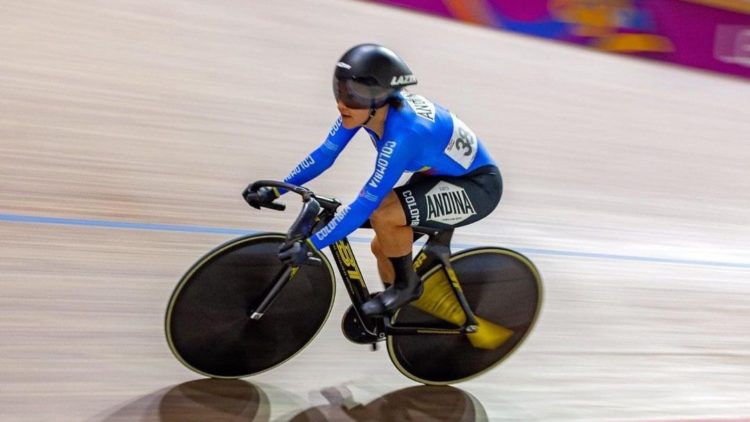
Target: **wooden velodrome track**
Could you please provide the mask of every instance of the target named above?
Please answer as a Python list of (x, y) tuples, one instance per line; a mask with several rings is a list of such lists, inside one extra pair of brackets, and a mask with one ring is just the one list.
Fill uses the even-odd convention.
[[(99, 1), (5, 0), (0, 9), (0, 419), (9, 421), (358, 420), (625, 421), (750, 420), (750, 410), (750, 84), (744, 81), (587, 51), (360, 2), (339, 0)], [(449, 389), (419, 387), (396, 371), (382, 348), (375, 354), (344, 339), (338, 327), (347, 299), (342, 289), (326, 328), (304, 352), (280, 368), (243, 381), (208, 381), (182, 367), (168, 350), (163, 333), (163, 314), (171, 290), (184, 271), (208, 249), (243, 232), (286, 229), (298, 207), (294, 204), (287, 213), (251, 211), (238, 195), (247, 183), (258, 178), (280, 178), (321, 141), (336, 116), (329, 82), (334, 62), (347, 47), (364, 40), (385, 43), (405, 57), (421, 81), (417, 91), (451, 107), (483, 137), (503, 168), (507, 191), (494, 215), (457, 233), (458, 246), (497, 244), (520, 250), (536, 262), (545, 280), (545, 304), (536, 331), (518, 352), (491, 373)], [(354, 142), (332, 169), (310, 186), (349, 202), (372, 170), (373, 148), (363, 136)], [(355, 232), (354, 249), (365, 257), (370, 232)], [(373, 287), (377, 286), (372, 260), (360, 262)]]

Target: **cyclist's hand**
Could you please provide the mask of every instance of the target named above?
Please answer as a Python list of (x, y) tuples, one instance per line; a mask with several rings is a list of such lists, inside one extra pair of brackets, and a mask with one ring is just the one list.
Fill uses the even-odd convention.
[(269, 204), (278, 198), (277, 190), (269, 187), (262, 187), (255, 192), (250, 191), (250, 185), (243, 192), (243, 197), (248, 204), (254, 208), (258, 209)]
[[(278, 255), (279, 259), (285, 264), (292, 266), (301, 266), (311, 258), (314, 254), (315, 247), (308, 238), (307, 240), (299, 240), (292, 242), (286, 242), (279, 248)], [(314, 257), (313, 259), (317, 261)]]

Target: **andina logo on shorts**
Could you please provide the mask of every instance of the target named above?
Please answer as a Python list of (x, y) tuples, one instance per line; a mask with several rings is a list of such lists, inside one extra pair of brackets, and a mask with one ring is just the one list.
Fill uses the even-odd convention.
[(425, 196), (427, 203), (427, 221), (436, 221), (445, 224), (457, 224), (477, 214), (466, 191), (462, 188), (443, 181), (440, 181), (437, 185), (430, 190)]

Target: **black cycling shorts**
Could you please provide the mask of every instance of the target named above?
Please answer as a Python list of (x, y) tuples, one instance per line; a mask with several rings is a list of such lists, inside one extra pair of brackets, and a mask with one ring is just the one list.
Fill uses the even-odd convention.
[(475, 222), (489, 215), (496, 207), (502, 195), (502, 179), (499, 169), (494, 166), (484, 166), (462, 176), (434, 176), (416, 173), (403, 185), (394, 189), (399, 199), (407, 220), (407, 225), (441, 229), (462, 226)]

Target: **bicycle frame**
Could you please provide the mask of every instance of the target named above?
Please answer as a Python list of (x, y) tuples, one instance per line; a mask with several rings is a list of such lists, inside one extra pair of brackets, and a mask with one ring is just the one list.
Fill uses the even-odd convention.
[[(361, 307), (371, 296), (350, 244), (347, 238), (337, 241), (329, 247), (355, 311), (364, 331), (378, 339), (383, 339), (388, 335), (458, 334), (476, 333), (477, 321), (463, 293), (457, 276), (450, 262), (450, 243), (454, 229), (439, 230), (422, 227), (414, 227), (415, 233), (428, 236), (428, 240), (418, 253), (414, 259), (414, 269), (418, 272), (441, 264), (452, 290), (466, 317), (463, 326), (427, 324), (391, 324), (391, 317), (372, 317), (364, 315), (361, 311)], [(292, 190), (303, 196), (305, 205), (296, 222), (292, 225), (288, 237), (293, 240), (299, 239), (328, 224), (334, 217), (336, 208), (340, 205), (337, 201), (314, 195), (306, 189), (274, 181), (258, 181), (256, 186), (277, 186)], [(282, 289), (298, 273), (299, 267), (284, 267), (276, 277), (260, 304), (249, 312), (251, 319), (260, 319)]]
[[(460, 327), (444, 324), (414, 324), (404, 325), (391, 323), (390, 318), (384, 317), (370, 317), (363, 314), (360, 310), (363, 303), (369, 300), (371, 296), (348, 239), (345, 238), (333, 244), (330, 248), (344, 285), (364, 330), (376, 338), (383, 339), (388, 335), (452, 334), (458, 335), (475, 332), (477, 327), (476, 319), (461, 289), (459, 280), (449, 261), (450, 253), (449, 241), (452, 236), (452, 231), (438, 231), (427, 233), (430, 238), (414, 258), (414, 267), (416, 272), (441, 264), (453, 291), (466, 317), (464, 325)], [(278, 275), (258, 307), (251, 311), (251, 319), (260, 319), (279, 293), (298, 271), (298, 267), (285, 267)]]
[(421, 234), (426, 234), (430, 237), (427, 242), (417, 254), (414, 260), (414, 267), (418, 274), (421, 269), (430, 268), (441, 263), (445, 273), (466, 317), (464, 325), (460, 327), (444, 324), (440, 325), (430, 324), (412, 324), (404, 325), (391, 323), (391, 319), (387, 317), (370, 317), (363, 314), (360, 310), (363, 303), (370, 299), (370, 295), (350, 244), (347, 237), (335, 243), (330, 247), (346, 289), (350, 297), (354, 309), (362, 323), (362, 327), (370, 334), (380, 339), (388, 335), (452, 334), (463, 334), (475, 332), (477, 327), (476, 319), (462, 291), (457, 276), (450, 263), (450, 240), (452, 236), (452, 230), (442, 231), (437, 231), (421, 228), (416, 231)]

